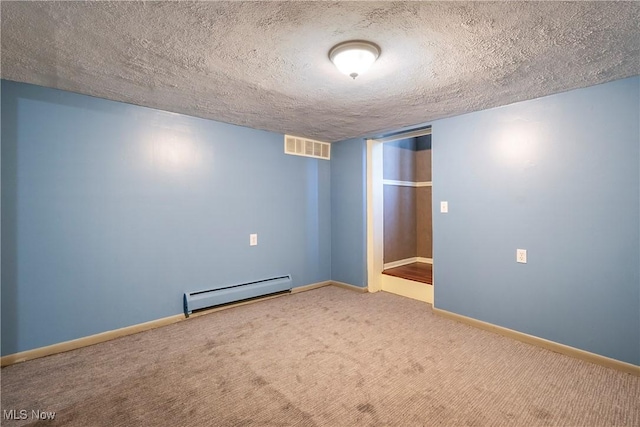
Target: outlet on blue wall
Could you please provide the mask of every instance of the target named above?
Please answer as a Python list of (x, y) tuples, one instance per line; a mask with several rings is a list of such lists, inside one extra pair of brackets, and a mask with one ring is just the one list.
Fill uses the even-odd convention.
[[(433, 210), (435, 307), (638, 365), (640, 359), (640, 76), (424, 124), (433, 126)], [(362, 140), (341, 142), (334, 151), (351, 162), (334, 171), (336, 160), (332, 160), (332, 249), (334, 279), (359, 281), (367, 275), (349, 276), (355, 271), (338, 265), (343, 256), (350, 263), (361, 262), (366, 269), (366, 245), (359, 244), (360, 232), (366, 225), (366, 216), (345, 207), (350, 193), (357, 197), (366, 189), (366, 177), (360, 170), (360, 160), (367, 150)], [(517, 264), (515, 255), (518, 248), (527, 250), (527, 264)], [(439, 201), (449, 201), (449, 213), (441, 214)]]
[[(433, 122), (433, 188), (434, 206), (445, 200), (449, 202), (449, 214), (434, 211), (434, 258), (435, 306), (453, 312), (634, 364), (640, 364), (640, 77), (635, 77), (605, 84)], [(516, 264), (516, 248), (527, 249), (527, 264)]]
[[(291, 274), (296, 287), (330, 279), (330, 162), (283, 154), (283, 135), (241, 127), (25, 84), (2, 81), (2, 354), (5, 355), (181, 313), (181, 299), (184, 292)], [(251, 232), (259, 234), (258, 246), (248, 246)]]
[[(180, 313), (180, 294), (185, 291), (291, 273), (297, 286), (331, 279), (366, 287), (366, 145), (362, 138), (333, 144), (331, 162), (284, 155), (280, 135), (28, 85), (2, 81), (2, 355)], [(433, 123), (434, 241), (435, 303), (437, 307), (634, 364), (640, 364), (640, 77), (632, 78), (443, 120)], [(528, 264), (516, 264), (515, 249), (527, 249)], [(250, 248), (248, 234), (258, 233), (260, 245)], [(440, 199), (450, 202), (447, 215), (438, 212)]]

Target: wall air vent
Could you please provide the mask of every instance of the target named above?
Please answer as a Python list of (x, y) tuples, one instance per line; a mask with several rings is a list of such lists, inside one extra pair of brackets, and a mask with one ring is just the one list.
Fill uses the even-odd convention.
[(286, 154), (296, 155), (316, 158), (330, 160), (330, 150), (331, 146), (330, 143), (322, 142), (304, 138), (288, 135), (284, 135), (284, 149)]

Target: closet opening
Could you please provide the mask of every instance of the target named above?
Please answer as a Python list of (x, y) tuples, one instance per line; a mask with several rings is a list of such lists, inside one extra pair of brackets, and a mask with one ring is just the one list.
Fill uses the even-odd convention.
[(368, 143), (368, 180), (371, 205), (368, 209), (370, 226), (368, 236), (370, 287), (373, 291), (382, 290), (433, 303), (432, 184), (431, 127), (371, 140)]

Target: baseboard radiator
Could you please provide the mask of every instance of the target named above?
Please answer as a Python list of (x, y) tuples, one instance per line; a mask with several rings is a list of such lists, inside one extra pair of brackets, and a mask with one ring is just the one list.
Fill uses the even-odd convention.
[(277, 277), (245, 283), (207, 290), (185, 293), (183, 297), (185, 318), (193, 312), (231, 303), (255, 298), (270, 295), (290, 292), (292, 287), (291, 275)]

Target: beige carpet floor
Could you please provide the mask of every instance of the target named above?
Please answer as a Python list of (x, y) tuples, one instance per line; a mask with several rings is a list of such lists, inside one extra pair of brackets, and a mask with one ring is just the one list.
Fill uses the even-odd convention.
[[(640, 426), (640, 378), (541, 349), (434, 315), (427, 304), (386, 293), (362, 294), (335, 287), (327, 287), (203, 315), (180, 323), (61, 354), (6, 367), (1, 372), (2, 410), (29, 410), (29, 418), (21, 421), (3, 420), (2, 425), (127, 426), (563, 426)], [(37, 422), (30, 418), (32, 409), (57, 412), (54, 420)]]

